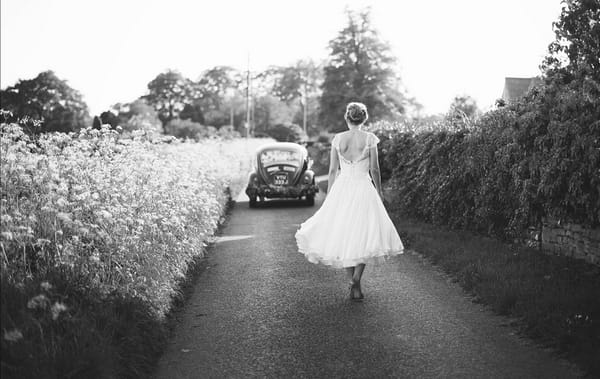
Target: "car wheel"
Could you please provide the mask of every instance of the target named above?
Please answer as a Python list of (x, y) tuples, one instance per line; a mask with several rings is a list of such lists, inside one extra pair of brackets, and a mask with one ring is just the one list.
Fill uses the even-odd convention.
[(306, 204), (309, 206), (314, 206), (315, 202), (315, 198), (314, 195), (307, 195), (306, 198)]
[(255, 208), (257, 205), (257, 200), (256, 196), (251, 196), (253, 197), (250, 197), (249, 203), (249, 207), (251, 208)]

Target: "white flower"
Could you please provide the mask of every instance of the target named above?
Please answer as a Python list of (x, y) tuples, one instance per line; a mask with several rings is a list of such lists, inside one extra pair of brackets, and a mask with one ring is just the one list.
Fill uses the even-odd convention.
[(27, 304), (27, 308), (32, 309), (45, 309), (47, 308), (49, 304), (49, 299), (43, 294), (41, 294), (36, 296), (29, 300)]
[(48, 291), (52, 289), (54, 287), (47, 281), (45, 281), (41, 283), (40, 286), (43, 290)]
[(17, 329), (12, 329), (12, 330), (4, 332), (4, 340), (11, 342), (16, 342), (23, 338), (23, 336), (21, 332)]
[(72, 222), (71, 217), (72, 216), (68, 213), (63, 212), (59, 212), (56, 217), (61, 221), (67, 223), (68, 223)]
[(67, 310), (67, 306), (64, 304), (60, 302), (55, 302), (57, 303), (54, 303), (51, 309), (52, 317), (53, 320), (55, 320), (59, 317), (60, 313)]

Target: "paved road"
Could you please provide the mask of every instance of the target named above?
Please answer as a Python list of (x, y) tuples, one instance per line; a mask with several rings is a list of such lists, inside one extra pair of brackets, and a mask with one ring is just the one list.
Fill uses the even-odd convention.
[[(248, 203), (240, 202), (235, 207), (227, 226), (206, 259), (206, 270), (200, 275), (191, 299), (179, 316), (180, 322), (173, 338), (159, 364), (157, 378), (239, 378), (258, 377), (281, 378), (527, 378), (578, 378), (577, 372), (567, 364), (516, 335), (503, 318), (494, 315), (468, 300), (462, 291), (444, 275), (415, 255), (408, 253), (393, 259), (383, 266), (366, 266), (363, 288), (366, 298), (362, 304), (348, 301), (347, 281), (342, 271), (308, 263), (295, 247), (294, 231), (316, 208), (275, 201), (262, 209), (248, 209)], [(319, 196), (316, 207), (323, 200)]]

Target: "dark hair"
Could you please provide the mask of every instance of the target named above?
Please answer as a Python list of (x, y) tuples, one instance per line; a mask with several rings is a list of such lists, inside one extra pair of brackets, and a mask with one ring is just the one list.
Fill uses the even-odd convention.
[(368, 118), (367, 108), (364, 104), (357, 102), (352, 102), (347, 105), (345, 116), (345, 119), (349, 122), (354, 125), (359, 125), (365, 122)]

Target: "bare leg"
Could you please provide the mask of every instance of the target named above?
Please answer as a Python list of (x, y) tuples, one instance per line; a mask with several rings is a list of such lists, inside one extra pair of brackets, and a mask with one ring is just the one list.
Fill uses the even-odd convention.
[(353, 279), (355, 271), (355, 267), (354, 266), (352, 267), (346, 267), (346, 271), (351, 282), (353, 281)]
[(364, 269), (365, 269), (365, 264), (359, 264), (356, 266), (355, 267), (353, 275), (353, 281), (358, 282), (360, 283)]
[(355, 268), (353, 277), (354, 289), (353, 298), (359, 300), (361, 300), (365, 297), (363, 296), (360, 284), (363, 272), (365, 268), (365, 264), (358, 264)]

